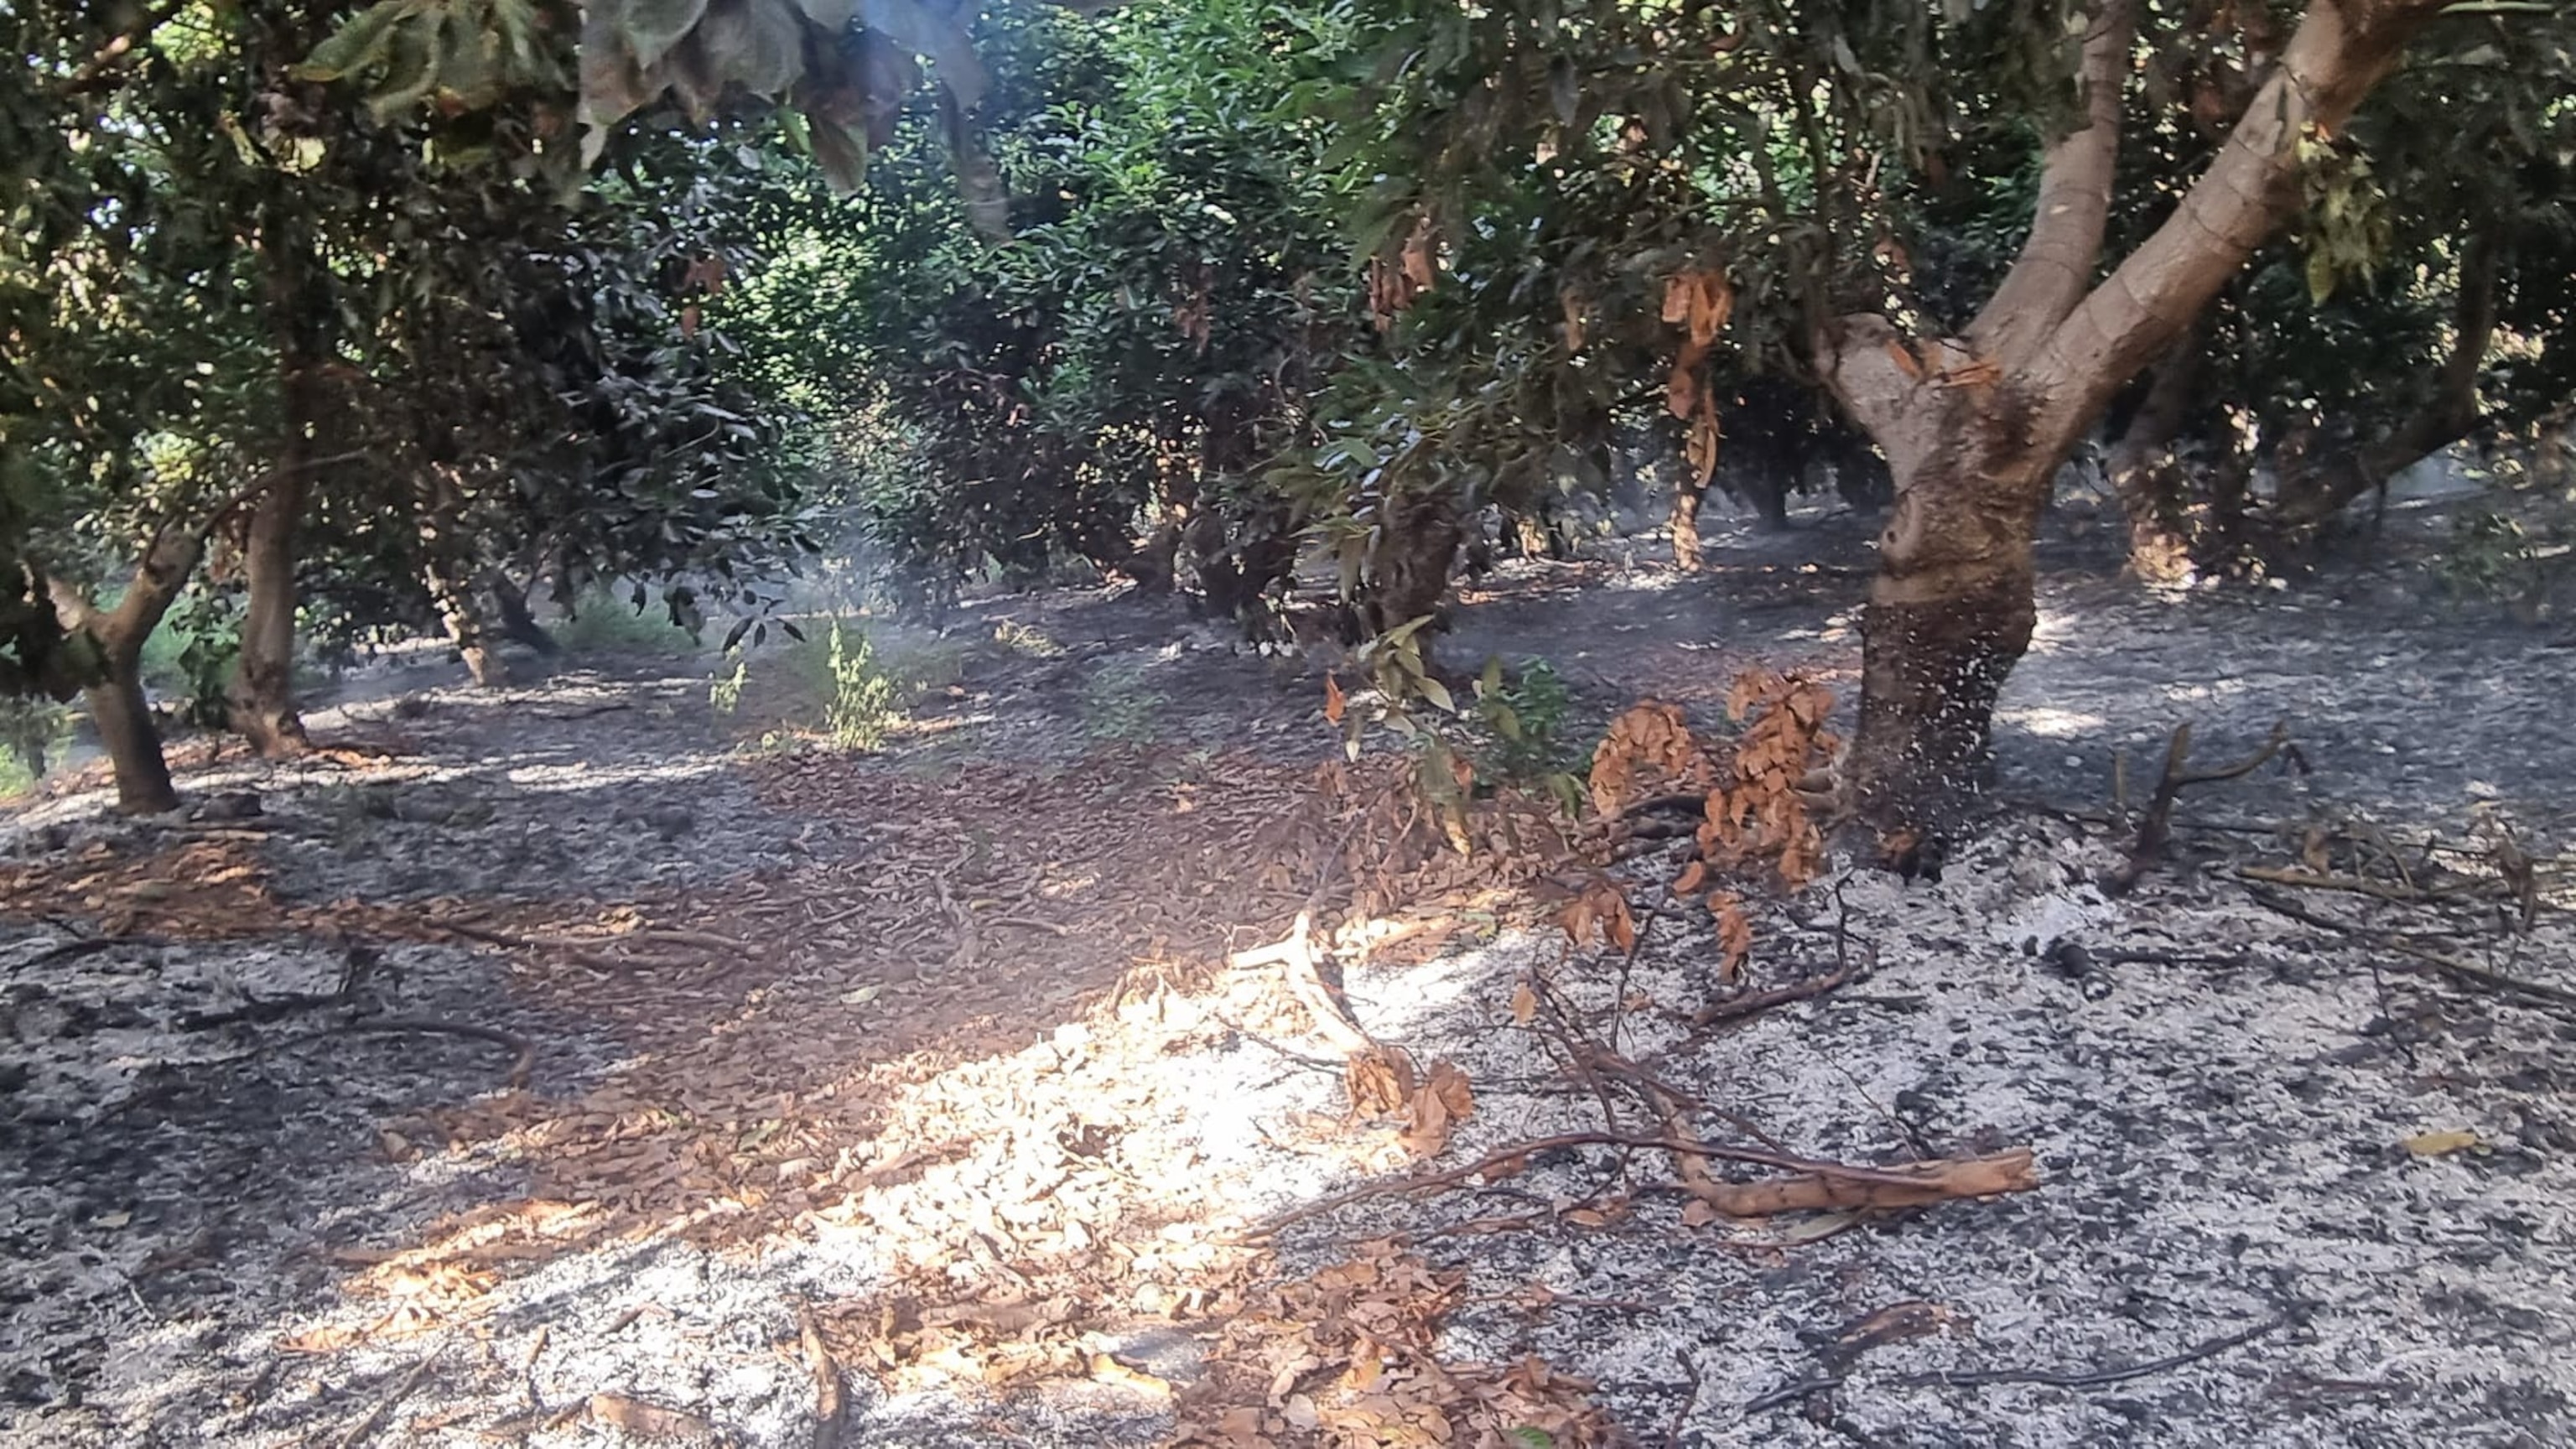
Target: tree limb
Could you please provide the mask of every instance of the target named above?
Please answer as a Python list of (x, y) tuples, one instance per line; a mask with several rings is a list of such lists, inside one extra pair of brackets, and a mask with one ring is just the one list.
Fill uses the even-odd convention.
[(2011, 270), (1964, 332), (1981, 354), (2009, 366), (2019, 363), (2082, 300), (2099, 265), (2115, 173), (2122, 105), (2135, 22), (2134, 0), (2101, 0), (2083, 42), (2078, 72), (2087, 122), (2056, 140), (2047, 148), (2031, 229)]
[(2212, 162), (2173, 214), (2051, 331), (2030, 364), (2027, 382), (2045, 400), (2033, 425), (2034, 437), (2072, 436), (2126, 380), (2172, 345), (2204, 305), (2299, 206), (2299, 140), (2312, 129), (2336, 131), (2399, 60), (2407, 43), (2444, 9), (2445, 0), (2312, 0), (2281, 58)]

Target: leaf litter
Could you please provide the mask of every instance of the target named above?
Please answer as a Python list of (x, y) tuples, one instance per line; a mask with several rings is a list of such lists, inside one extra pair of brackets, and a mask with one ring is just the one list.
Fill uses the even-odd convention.
[[(261, 788), (288, 837), (226, 839), (104, 822), (0, 877), (0, 910), (55, 932), (12, 976), (44, 981), (55, 1030), (116, 1114), (53, 1092), (63, 1123), (13, 1122), (12, 1154), (87, 1131), (102, 1149), (11, 1210), (79, 1226), (43, 1265), (117, 1341), (67, 1355), (11, 1330), (13, 1429), (65, 1444), (190, 1434), (238, 1444), (342, 1433), (382, 1408), (387, 1442), (807, 1442), (838, 1386), (848, 1442), (1590, 1443), (1682, 1422), (1704, 1442), (1831, 1443), (1928, 1427), (1977, 1442), (2101, 1443), (2117, 1407), (2056, 1389), (1942, 1388), (1941, 1375), (2150, 1364), (2210, 1338), (2195, 1323), (2291, 1317), (2283, 1348), (2185, 1362), (2126, 1389), (2188, 1420), (2172, 1442), (2305, 1442), (2434, 1426), (2550, 1424), (2565, 1390), (2494, 1336), (2565, 1300), (2531, 1255), (2564, 1229), (2563, 1170), (2529, 1003), (2371, 978), (2333, 938), (2188, 865), (2115, 904), (2088, 884), (2119, 856), (2119, 830), (2035, 815), (2004, 822), (1933, 887), (1836, 877), (1812, 854), (1798, 793), (1827, 717), (1787, 674), (1675, 688), (1753, 725), (1719, 742), (1676, 707), (1617, 794), (1700, 792), (1687, 835), (1566, 832), (1538, 802), (1487, 803), (1465, 855), (1395, 773), (1276, 750), (1090, 748), (885, 762), (707, 756), (679, 786), (724, 833), (661, 870), (649, 836), (616, 835), (635, 879), (458, 891), (391, 860), (324, 887), (317, 793), (491, 753), (495, 733), (413, 724), (407, 752), (205, 777)], [(506, 1023), (545, 1047), (528, 1091), (467, 1050), (320, 1063), (280, 1052), (225, 1067), (135, 987), (173, 978), (233, 1000), (327, 999), (358, 945), (410, 972), (401, 1006)], [(222, 1239), (279, 1204), (211, 1214), (194, 1250), (152, 1192), (113, 1206), (118, 1177), (246, 1129), (203, 1091), (218, 1074), (343, 1139), (290, 1139), (345, 1205), (295, 1198), (304, 1227), (254, 1243)], [(605, 717), (560, 732), (612, 785), (363, 826), (459, 863), (532, 816), (569, 835), (688, 742)], [(1318, 980), (1379, 1054), (1346, 1060), (1274, 966), (1232, 966), (1319, 898)], [(1922, 1212), (1847, 1186), (1985, 1164), (1979, 1198), (2036, 1169), (2048, 1187)], [(2350, 920), (2415, 941), (2483, 906), (2366, 901)], [(1740, 1121), (1820, 1172), (1723, 1166)], [(419, 1088), (334, 1117), (311, 1092), (408, 1074)], [(2545, 975), (2560, 908), (2544, 902), (2516, 972)], [(2379, 855), (2328, 850), (2331, 874), (2397, 879)], [(1347, 1189), (1447, 1177), (1421, 1191), (1378, 1191), (1264, 1232)], [(2331, 1266), (2356, 1252), (2394, 1276), (2370, 1292)], [(223, 1053), (257, 1047), (282, 1021), (223, 1027)]]

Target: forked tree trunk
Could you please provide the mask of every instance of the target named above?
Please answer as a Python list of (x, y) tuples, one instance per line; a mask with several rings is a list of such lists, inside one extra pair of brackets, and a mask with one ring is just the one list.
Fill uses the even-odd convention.
[(202, 553), (202, 535), (180, 530), (165, 530), (149, 544), (132, 580), (113, 610), (99, 611), (80, 590), (57, 578), (45, 584), (59, 622), (67, 632), (87, 636), (95, 660), (81, 686), (84, 704), (110, 758), (118, 793), (118, 810), (127, 813), (161, 813), (177, 808), (177, 795), (141, 683), (142, 644), (172, 605)]
[(1880, 316), (1845, 317), (1822, 328), (1816, 348), (1821, 368), (1849, 413), (1887, 454), (1898, 488), (1864, 622), (1864, 677), (1860, 727), (1846, 762), (1841, 802), (1900, 852), (1926, 830), (1936, 831), (1984, 774), (1993, 707), (2003, 682), (2028, 645), (2034, 619), (2032, 544), (2051, 476), (2117, 390), (2176, 342), (2205, 304), (2299, 205), (2297, 140), (2311, 125), (2335, 132), (2445, 0), (2312, 0), (2296, 32), (2209, 167), (2168, 219), (2098, 285), (2136, 0), (2099, 0), (2080, 53), (2087, 111), (2083, 125), (2048, 147), (2030, 233), (2017, 262), (1959, 337), (1907, 338)]

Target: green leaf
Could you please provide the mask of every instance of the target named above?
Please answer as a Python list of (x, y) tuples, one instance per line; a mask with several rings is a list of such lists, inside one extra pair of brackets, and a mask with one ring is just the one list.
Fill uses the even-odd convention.
[(1499, 655), (1488, 657), (1476, 686), (1478, 697), (1483, 698), (1499, 693), (1503, 684), (1503, 666)]
[(2329, 299), (2336, 287), (2337, 271), (2332, 256), (2321, 249), (2312, 251), (2306, 261), (2306, 280), (2313, 305), (2321, 305)]
[(412, 10), (415, 0), (382, 0), (377, 4), (358, 14), (313, 48), (306, 60), (293, 71), (298, 78), (319, 81), (333, 81), (362, 72), (383, 59), (394, 28)]
[(695, 29), (708, 10), (708, 0), (591, 0), (591, 8), (610, 10), (614, 29), (639, 67), (650, 70)]
[(1438, 679), (1426, 675), (1419, 676), (1417, 683), (1424, 697), (1437, 708), (1453, 715), (1457, 713), (1457, 706), (1449, 690)]
[(435, 10), (415, 13), (391, 37), (386, 71), (378, 87), (368, 96), (367, 106), (379, 123), (428, 98), (438, 83), (445, 15)]

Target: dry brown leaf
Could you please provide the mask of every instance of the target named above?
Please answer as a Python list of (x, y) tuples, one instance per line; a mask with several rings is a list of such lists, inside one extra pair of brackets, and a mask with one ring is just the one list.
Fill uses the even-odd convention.
[(2407, 1137), (2402, 1144), (2408, 1152), (2420, 1158), (2443, 1156), (2479, 1146), (2482, 1140), (2476, 1131), (2464, 1129), (2430, 1132)]
[(1510, 1005), (1512, 1017), (1516, 1024), (1526, 1026), (1534, 1019), (1538, 1005), (1537, 996), (1528, 983), (1524, 981), (1517, 984)]
[(588, 1414), (593, 1421), (616, 1427), (645, 1438), (680, 1439), (700, 1439), (712, 1437), (712, 1427), (706, 1420), (680, 1410), (617, 1394), (595, 1392), (588, 1401)]
[(1334, 675), (1328, 671), (1325, 680), (1325, 694), (1324, 715), (1328, 722), (1334, 725), (1342, 724), (1346, 709), (1346, 698)]
[(2023, 1148), (1976, 1158), (1934, 1160), (1878, 1170), (1913, 1179), (1904, 1184), (1826, 1174), (1809, 1174), (1746, 1184), (1716, 1182), (1689, 1184), (1690, 1191), (1729, 1217), (1763, 1217), (1782, 1212), (1824, 1209), (1888, 1209), (2037, 1189), (2041, 1185), (2030, 1149)]

